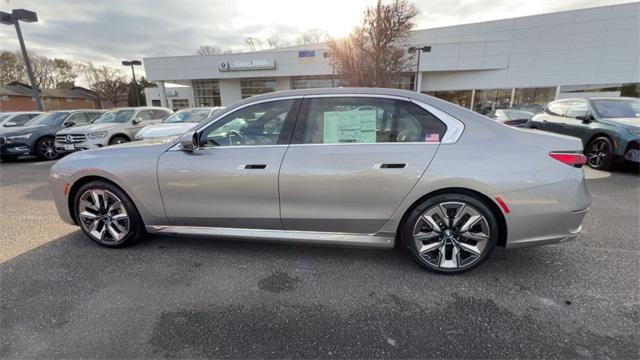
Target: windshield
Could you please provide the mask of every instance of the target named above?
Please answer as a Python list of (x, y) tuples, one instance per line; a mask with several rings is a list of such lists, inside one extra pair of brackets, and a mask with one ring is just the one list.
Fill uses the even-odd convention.
[(193, 109), (189, 110), (180, 110), (169, 117), (163, 123), (186, 123), (184, 122), (193, 123), (198, 123), (202, 121), (208, 117), (210, 110), (208, 109)]
[(67, 112), (49, 112), (51, 113), (46, 113), (38, 116), (29, 121), (26, 125), (33, 125), (56, 126), (60, 126), (69, 113)]
[(134, 111), (135, 110), (114, 110), (106, 112), (92, 122), (95, 123), (123, 123), (127, 122), (130, 118)]
[(0, 114), (0, 123), (1, 123), (11, 115), (9, 114)]
[(600, 116), (604, 118), (640, 118), (640, 100), (626, 99), (608, 99), (604, 100), (592, 100), (593, 105)]

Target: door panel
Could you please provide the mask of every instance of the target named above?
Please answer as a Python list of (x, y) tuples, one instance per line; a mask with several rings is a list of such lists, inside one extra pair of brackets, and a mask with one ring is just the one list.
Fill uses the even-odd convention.
[[(391, 144), (318, 145), (291, 145), (284, 159), (280, 174), (280, 192), (282, 222), (286, 230), (327, 231), (358, 233), (374, 233), (389, 219), (393, 212), (422, 175), (437, 149), (438, 144)], [(404, 168), (398, 166), (386, 167), (382, 164), (405, 164)]]
[(425, 110), (403, 98), (345, 97), (310, 97), (304, 100), (294, 134), (293, 144), (289, 147), (282, 164), (280, 175), (280, 194), (282, 222), (286, 230), (346, 232), (351, 233), (375, 233), (390, 217), (396, 208), (422, 175), (433, 157), (446, 130), (445, 124)]
[(188, 226), (230, 227), (264, 229), (282, 229), (279, 211), (278, 186), (278, 170), (286, 150), (286, 145), (254, 147), (250, 146), (220, 147), (209, 148), (193, 153), (181, 151), (168, 151), (159, 159), (158, 174), (160, 188), (168, 218), (173, 225)]

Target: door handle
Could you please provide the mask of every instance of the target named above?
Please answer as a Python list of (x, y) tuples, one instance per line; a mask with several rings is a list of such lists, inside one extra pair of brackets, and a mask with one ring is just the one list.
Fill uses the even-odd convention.
[(248, 164), (240, 166), (242, 167), (240, 168), (244, 169), (266, 169), (267, 167), (267, 165), (265, 164)]
[(374, 167), (382, 169), (401, 169), (406, 167), (406, 164), (404, 163), (385, 163), (381, 164), (377, 164)]

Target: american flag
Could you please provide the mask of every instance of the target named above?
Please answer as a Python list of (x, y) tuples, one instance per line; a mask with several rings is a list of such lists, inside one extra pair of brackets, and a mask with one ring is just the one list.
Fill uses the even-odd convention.
[(425, 142), (438, 142), (439, 140), (439, 134), (437, 133), (433, 133), (429, 134), (426, 134), (425, 137)]

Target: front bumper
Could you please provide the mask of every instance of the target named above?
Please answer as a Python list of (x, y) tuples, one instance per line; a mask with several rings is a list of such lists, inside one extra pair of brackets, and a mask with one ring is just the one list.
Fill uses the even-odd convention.
[(17, 142), (15, 143), (6, 143), (0, 146), (0, 154), (4, 156), (19, 156), (30, 155), (32, 152), (32, 145), (27, 143), (21, 142)]
[(69, 153), (77, 151), (96, 149), (107, 146), (105, 139), (88, 139), (81, 141), (61, 141), (57, 136), (55, 143), (54, 142), (57, 153)]

